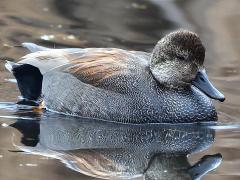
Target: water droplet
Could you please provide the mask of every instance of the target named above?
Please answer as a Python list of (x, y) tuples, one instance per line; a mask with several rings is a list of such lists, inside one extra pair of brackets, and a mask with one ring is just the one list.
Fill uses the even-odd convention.
[(38, 164), (34, 164), (28, 163), (24, 165), (31, 167), (35, 167), (39, 165)]
[(63, 26), (60, 24), (57, 25), (58, 28), (62, 28)]
[(9, 125), (5, 123), (2, 123), (1, 126), (4, 127), (8, 127)]
[(136, 9), (140, 9), (143, 10), (147, 9), (147, 6), (143, 4), (133, 3), (132, 2), (131, 6)]
[(55, 36), (53, 35), (42, 35), (40, 38), (43, 40), (49, 41), (50, 40), (55, 38)]
[(74, 35), (68, 35), (67, 38), (72, 40), (76, 38), (75, 37)]
[(44, 6), (43, 11), (48, 12), (49, 10), (49, 8), (45, 7)]

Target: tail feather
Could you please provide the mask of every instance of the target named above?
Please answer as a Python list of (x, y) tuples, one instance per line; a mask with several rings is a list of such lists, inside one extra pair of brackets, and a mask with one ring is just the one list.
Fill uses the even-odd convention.
[(8, 71), (12, 73), (13, 66), (16, 66), (20, 64), (16, 63), (6, 60), (6, 62), (5, 66)]
[(48, 48), (34, 44), (35, 43), (26, 42), (24, 43), (22, 43), (22, 47), (23, 47), (27, 48), (30, 52), (34, 52), (43, 51), (50, 50), (50, 48)]
[(27, 100), (34, 101), (38, 101), (41, 96), (42, 86), (42, 81), (43, 77), (39, 69), (36, 67), (29, 64), (19, 64), (16, 63), (12, 64), (6, 65), (12, 72), (17, 81), (18, 87), (20, 91), (23, 98)]

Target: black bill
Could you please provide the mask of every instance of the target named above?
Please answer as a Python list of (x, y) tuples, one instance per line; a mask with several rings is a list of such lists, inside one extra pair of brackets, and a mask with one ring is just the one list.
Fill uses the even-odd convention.
[(211, 98), (218, 100), (222, 102), (226, 99), (225, 98), (224, 95), (215, 88), (209, 80), (205, 70), (203, 69), (204, 70), (199, 70), (195, 78), (192, 83), (195, 86), (200, 90), (205, 93), (205, 94)]

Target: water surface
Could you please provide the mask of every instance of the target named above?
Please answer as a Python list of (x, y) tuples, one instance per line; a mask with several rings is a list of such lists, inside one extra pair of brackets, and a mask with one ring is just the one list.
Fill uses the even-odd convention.
[(115, 0), (70, 0), (23, 0), (19, 1), (9, 0), (1, 0), (0, 5), (0, 30), (1, 34), (0, 43), (1, 57), (9, 57), (17, 59), (28, 52), (24, 49), (11, 47), (24, 42), (32, 42), (54, 48), (71, 47), (114, 47), (134, 50), (151, 51), (155, 43), (165, 34), (178, 28), (185, 28), (198, 32), (207, 50), (205, 63), (210, 79), (225, 95), (227, 99), (224, 103), (215, 102), (219, 117), (219, 123), (215, 125), (188, 126), (148, 125), (143, 127), (139, 126), (114, 125), (110, 123), (105, 123), (90, 119), (76, 119), (44, 112), (40, 112), (36, 109), (14, 105), (19, 95), (16, 85), (7, 81), (11, 77), (4, 68), (4, 61), (0, 60), (0, 136), (0, 175), (1, 179), (83, 179), (93, 179), (97, 177), (114, 179), (118, 178), (153, 179), (182, 177), (182, 179), (196, 178), (204, 174), (203, 179), (239, 179), (240, 155), (239, 156), (240, 143), (239, 138), (240, 100), (239, 102), (240, 78), (239, 68), (240, 64), (240, 30), (239, 13), (240, 5), (238, 0), (227, 1), (223, 0), (196, 0), (190, 1), (176, 0), (123, 0), (119, 1)]

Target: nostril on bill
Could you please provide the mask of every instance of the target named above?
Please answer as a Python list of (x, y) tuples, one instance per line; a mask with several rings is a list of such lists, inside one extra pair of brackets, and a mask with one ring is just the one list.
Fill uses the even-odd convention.
[(205, 82), (205, 79), (202, 77), (200, 77), (200, 80), (204, 82)]

